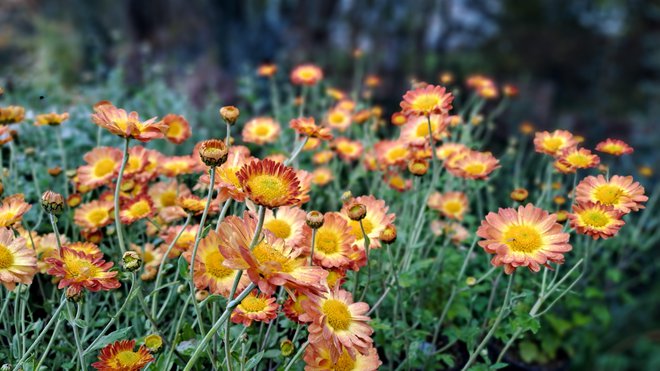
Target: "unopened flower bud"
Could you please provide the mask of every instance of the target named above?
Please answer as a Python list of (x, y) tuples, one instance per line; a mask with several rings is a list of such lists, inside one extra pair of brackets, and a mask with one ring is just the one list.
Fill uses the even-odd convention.
[(411, 160), (408, 164), (408, 169), (410, 173), (416, 176), (421, 176), (425, 175), (428, 171), (429, 167), (429, 165), (427, 161), (422, 159), (413, 159), (415, 160)]
[(141, 267), (142, 263), (142, 259), (138, 253), (134, 251), (128, 251), (123, 254), (122, 260), (123, 266), (126, 271), (132, 272), (137, 271)]
[(157, 353), (161, 351), (163, 346), (163, 341), (162, 337), (156, 334), (151, 334), (147, 336), (146, 336), (144, 340), (144, 344), (148, 350), (152, 353)]
[(55, 177), (61, 174), (62, 172), (62, 171), (61, 167), (57, 166), (56, 167), (50, 168), (47, 170), (50, 176)]
[(379, 240), (385, 244), (389, 244), (394, 243), (397, 237), (397, 231), (396, 227), (392, 224), (388, 224), (381, 232), (379, 236)]
[(53, 192), (49, 190), (44, 192), (41, 199), (41, 204), (43, 208), (47, 213), (55, 215), (60, 215), (64, 208), (64, 200), (61, 194)]
[(177, 293), (181, 295), (182, 295), (186, 293), (188, 289), (188, 285), (182, 285), (184, 284), (177, 286)]
[(345, 191), (341, 196), (341, 200), (344, 204), (348, 202), (353, 199), (353, 197), (351, 191)]
[(367, 209), (365, 205), (360, 203), (354, 202), (348, 206), (348, 215), (351, 220), (358, 221), (364, 219), (366, 215), (367, 211)]
[(207, 166), (212, 167), (217, 167), (223, 164), (227, 161), (228, 155), (228, 150), (223, 140), (211, 139), (202, 142), (199, 149), (199, 154), (201, 159)]
[[(8, 363), (4, 363), (0, 368), (0, 371), (11, 371), (13, 368), (12, 364)], [(2, 95), (3, 91), (1, 89), (3, 88), (0, 88), (0, 95)]]
[(289, 357), (293, 352), (295, 348), (293, 342), (288, 339), (284, 339), (280, 344), (280, 348), (282, 356), (287, 357)]
[(469, 286), (473, 286), (475, 285), (477, 281), (475, 277), (469, 276), (471, 277), (467, 277), (465, 283)]
[(195, 296), (196, 300), (200, 302), (204, 300), (209, 296), (209, 292), (206, 290), (198, 290), (195, 294)]
[(568, 212), (565, 210), (560, 210), (556, 212), (557, 218), (557, 222), (561, 223), (566, 221), (568, 217)]
[(524, 188), (515, 188), (510, 194), (511, 199), (515, 201), (522, 202), (526, 200), (529, 194), (529, 192)]
[(306, 218), (306, 223), (309, 227), (313, 229), (317, 229), (321, 227), (323, 225), (324, 221), (324, 214), (318, 211), (314, 210), (307, 213)]
[(71, 286), (70, 286), (66, 289), (65, 294), (66, 298), (71, 302), (73, 302), (78, 303), (82, 301), (84, 297), (84, 291)]
[(562, 205), (566, 203), (566, 199), (564, 196), (558, 195), (553, 198), (553, 202), (557, 205)]
[(231, 125), (235, 124), (240, 114), (240, 112), (238, 108), (234, 106), (225, 106), (221, 108), (220, 108), (219, 112), (224, 121), (229, 125)]

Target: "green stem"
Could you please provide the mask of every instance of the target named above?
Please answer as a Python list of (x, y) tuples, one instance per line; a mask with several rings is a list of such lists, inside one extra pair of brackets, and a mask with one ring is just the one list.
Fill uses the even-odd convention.
[(284, 371), (289, 371), (291, 368), (295, 363), (301, 356), (305, 350), (305, 349), (309, 344), (309, 340), (304, 343), (303, 343), (298, 351), (290, 361), (284, 369)]
[(126, 251), (122, 225), (120, 219), (120, 192), (123, 175), (129, 157), (128, 153), (130, 138), (125, 138), (123, 153), (123, 157), (118, 175), (114, 196), (114, 210), (115, 226), (117, 234), (117, 237), (121, 253), (125, 253)]
[(312, 266), (313, 264), (313, 260), (315, 245), (316, 238), (317, 228), (313, 228), (312, 230), (311, 245), (311, 251), (309, 259), (309, 265)]
[(67, 305), (67, 309), (69, 318), (69, 323), (71, 326), (73, 331), (75, 344), (80, 365), (81, 369), (83, 370), (87, 369), (84, 359), (84, 354), (82, 348), (82, 344), (81, 344), (77, 326), (73, 319), (74, 318), (73, 313), (71, 309), (71, 305)]
[[(22, 364), (28, 357), (36, 348), (43, 339), (48, 331), (57, 318), (59, 320), (59, 314), (66, 304), (66, 300), (63, 295), (59, 307), (55, 311), (49, 321), (35, 340), (34, 342), (23, 355), (19, 361), (16, 364), (14, 371), (18, 370)], [(54, 337), (56, 331), (55, 331), (52, 337)]]

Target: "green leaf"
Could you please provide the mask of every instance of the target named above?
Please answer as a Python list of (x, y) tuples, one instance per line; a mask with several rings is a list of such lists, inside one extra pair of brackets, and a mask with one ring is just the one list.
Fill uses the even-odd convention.
[(187, 280), (189, 277), (189, 267), (188, 263), (183, 256), (180, 256), (178, 260), (178, 271), (179, 275), (183, 280)]
[(272, 358), (276, 358), (281, 355), (281, 351), (277, 349), (272, 349), (264, 352), (262, 356), (265, 358), (269, 359)]
[(90, 350), (90, 352), (100, 349), (113, 342), (127, 338), (127, 336), (131, 329), (131, 326), (120, 329), (102, 337), (99, 340)]
[(539, 350), (537, 346), (533, 343), (529, 341), (523, 341), (519, 344), (520, 354), (521, 358), (527, 363), (531, 363), (537, 359), (539, 354)]
[(250, 358), (245, 364), (245, 369), (252, 370), (250, 369), (255, 369), (263, 357), (264, 355), (264, 351), (261, 351)]

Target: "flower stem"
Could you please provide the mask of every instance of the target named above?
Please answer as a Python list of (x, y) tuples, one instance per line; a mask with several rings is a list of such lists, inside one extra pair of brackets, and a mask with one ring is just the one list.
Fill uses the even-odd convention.
[(21, 365), (36, 348), (43, 339), (48, 331), (57, 318), (59, 324), (59, 314), (66, 304), (66, 300), (63, 295), (58, 308), (56, 309), (48, 323), (47, 323), (33, 343), (23, 355), (20, 360), (16, 364), (14, 370), (18, 370)]
[(61, 256), (62, 253), (61, 238), (57, 225), (56, 220), (55, 221), (56, 217), (53, 214), (49, 213), (48, 214), (51, 225), (56, 237), (56, 243), (58, 250), (58, 254)]
[(313, 264), (313, 260), (315, 244), (316, 238), (317, 228), (313, 228), (315, 229), (312, 229), (311, 243), (311, 251), (309, 259), (309, 265), (312, 266)]
[(116, 184), (114, 196), (114, 210), (115, 226), (120, 249), (122, 254), (126, 252), (126, 250), (122, 226), (120, 219), (120, 194), (121, 184), (123, 176), (124, 170), (128, 161), (128, 153), (130, 138), (125, 138), (124, 148), (123, 152), (123, 156)]
[(287, 371), (291, 369), (291, 368), (300, 357), (303, 353), (305, 349), (309, 344), (309, 340), (304, 343), (303, 343), (298, 351), (290, 361), (284, 369), (284, 371)]
[(81, 370), (85, 370), (87, 367), (84, 360), (84, 355), (81, 344), (77, 326), (73, 319), (74, 318), (73, 313), (71, 309), (71, 305), (67, 305), (66, 304), (69, 318), (69, 322), (72, 328), (74, 336), (75, 345), (77, 350), (78, 360), (80, 364)]

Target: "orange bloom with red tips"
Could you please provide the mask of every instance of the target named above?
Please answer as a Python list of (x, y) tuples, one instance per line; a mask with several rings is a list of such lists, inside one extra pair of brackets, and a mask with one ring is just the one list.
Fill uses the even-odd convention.
[(404, 192), (408, 190), (412, 187), (412, 182), (410, 179), (406, 179), (400, 174), (396, 172), (389, 172), (384, 175), (385, 181), (390, 188), (399, 192)]
[(141, 146), (135, 146), (129, 149), (129, 157), (126, 166), (124, 170), (124, 179), (133, 179), (139, 182), (145, 182), (149, 180), (150, 176), (145, 176), (144, 170), (149, 163), (148, 155), (148, 150)]
[[(366, 196), (360, 196), (354, 199), (355, 203), (363, 204), (367, 208), (366, 216), (361, 221), (365, 232), (370, 239), (370, 248), (380, 248), (379, 236), (381, 232), (389, 224), (393, 224), (396, 217), (394, 213), (388, 214), (389, 206), (387, 206), (384, 200), (377, 199), (371, 195)], [(341, 209), (340, 214), (346, 221), (352, 229), (352, 233), (355, 238), (354, 244), (360, 246), (364, 246), (364, 241), (362, 229), (359, 222), (351, 219), (349, 216), (349, 205), (345, 204)]]
[(256, 160), (243, 166), (237, 175), (238, 180), (243, 190), (248, 198), (258, 205), (264, 206), (270, 208), (292, 205), (296, 203), (300, 194), (300, 183), (295, 171), (291, 168), (271, 160), (266, 159), (264, 160)]
[(242, 137), (244, 142), (257, 144), (260, 145), (274, 143), (279, 137), (281, 130), (280, 124), (270, 117), (258, 117), (248, 121), (245, 125), (242, 132)]
[(556, 222), (556, 214), (552, 214), (531, 204), (520, 206), (517, 210), (512, 208), (500, 209), (497, 213), (491, 212), (485, 217), (477, 231), (477, 236), (484, 238), (478, 243), (487, 253), (495, 255), (490, 262), (494, 266), (504, 266), (505, 274), (511, 274), (519, 267), (527, 267), (534, 272), (538, 272), (541, 265), (549, 266), (550, 263), (562, 264), (564, 260), (564, 254), (572, 249), (569, 243), (569, 234), (562, 231), (562, 226)]
[(543, 153), (553, 156), (560, 154), (564, 150), (577, 146), (577, 142), (569, 131), (562, 130), (556, 130), (551, 133), (546, 131), (542, 132), (538, 132), (535, 134), (534, 143), (536, 152)]
[[(352, 244), (356, 241), (351, 228), (341, 215), (332, 212), (324, 214), (324, 221), (322, 226), (316, 230), (316, 236), (314, 242), (314, 251), (313, 260), (314, 264), (319, 265), (325, 268), (332, 268), (345, 267), (350, 264), (350, 257)], [(312, 229), (306, 225), (304, 227), (304, 234), (305, 238), (302, 244), (304, 251), (309, 254), (311, 250), (312, 238)]]
[(79, 252), (94, 258), (102, 258), (103, 254), (99, 247), (95, 243), (89, 242), (75, 242), (71, 243), (67, 243), (62, 245), (76, 252)]
[(137, 371), (142, 369), (149, 363), (155, 360), (146, 347), (142, 345), (134, 352), (135, 344), (135, 340), (120, 340), (108, 345), (101, 349), (98, 357), (98, 361), (91, 366), (100, 371)]
[(469, 203), (466, 194), (462, 192), (448, 192), (444, 193), (434, 192), (429, 197), (427, 201), (428, 207), (441, 213), (447, 218), (462, 221), (464, 214), (469, 210)]
[(160, 210), (166, 207), (176, 206), (177, 197), (185, 197), (191, 195), (190, 189), (184, 184), (180, 184), (175, 180), (168, 182), (159, 182), (152, 185), (148, 190), (148, 195), (152, 200), (155, 207)]
[(277, 71), (277, 66), (274, 64), (270, 63), (267, 63), (260, 65), (257, 70), (257, 75), (259, 76), (266, 77), (270, 77), (274, 76)]
[[(168, 257), (173, 258), (188, 250), (193, 246), (199, 227), (199, 225), (189, 225), (184, 230), (176, 241), (174, 246)], [(169, 246), (170, 243), (175, 240), (176, 236), (180, 233), (183, 226), (179, 225), (180, 226), (172, 226), (168, 228), (163, 232), (162, 236), (165, 244)]]
[(87, 165), (81, 166), (78, 170), (79, 183), (91, 188), (95, 188), (110, 182), (116, 177), (122, 158), (121, 151), (115, 148), (109, 147), (97, 147), (84, 155), (83, 158)]
[(406, 115), (401, 112), (397, 112), (393, 113), (390, 120), (393, 125), (396, 126), (401, 126), (407, 123), (408, 121)]
[(165, 138), (169, 141), (176, 144), (180, 144), (187, 140), (191, 135), (191, 130), (190, 125), (186, 119), (182, 116), (174, 114), (169, 114), (162, 118), (163, 125), (167, 128), (164, 131)]
[(558, 164), (555, 168), (563, 173), (573, 173), (580, 169), (592, 168), (597, 166), (600, 162), (600, 158), (589, 150), (584, 148), (573, 147), (565, 150), (560, 153), (557, 160)]
[(67, 113), (58, 114), (54, 112), (43, 114), (35, 116), (35, 126), (58, 126), (60, 125), (69, 118), (69, 114)]
[(277, 317), (279, 305), (276, 301), (276, 298), (263, 294), (258, 294), (253, 291), (242, 300), (238, 306), (234, 310), (231, 315), (231, 321), (235, 323), (241, 323), (246, 327), (251, 325), (253, 321), (268, 323)]
[(363, 152), (363, 144), (359, 141), (354, 141), (344, 137), (339, 137), (333, 141), (332, 146), (338, 154), (341, 159), (347, 162), (355, 161), (359, 159)]
[(453, 163), (454, 159), (450, 159), (446, 164), (447, 170), (454, 175), (460, 177), (468, 179), (488, 179), (488, 176), (496, 169), (500, 167), (499, 162), (492, 154), (483, 152), (471, 151), (464, 157), (457, 160)]
[(402, 141), (398, 141), (382, 140), (375, 144), (374, 147), (378, 163), (385, 166), (406, 165), (411, 152), (406, 143)]
[(32, 206), (24, 201), (24, 194), (14, 194), (3, 199), (0, 205), (0, 227), (11, 227), (20, 222), (24, 214), (30, 210)]
[(345, 371), (377, 371), (382, 363), (379, 358), (377, 350), (372, 346), (365, 355), (359, 353), (351, 355), (345, 348), (341, 349), (341, 353), (337, 359), (333, 359), (333, 354), (338, 351), (331, 349), (332, 345), (328, 343), (318, 343), (320, 344), (311, 345), (307, 347), (303, 358), (306, 364), (305, 371), (336, 371), (340, 370)]
[(128, 202), (121, 207), (120, 215), (120, 219), (123, 224), (131, 224), (138, 220), (151, 217), (154, 213), (153, 203), (149, 197), (144, 195)]
[(339, 130), (340, 132), (344, 132), (345, 130), (349, 128), (352, 122), (352, 116), (350, 111), (342, 108), (335, 107), (328, 111), (325, 117), (325, 122), (328, 127)]
[(648, 197), (644, 195), (644, 187), (633, 180), (632, 176), (624, 176), (614, 175), (608, 180), (602, 175), (596, 176), (589, 176), (583, 179), (577, 186), (575, 190), (577, 203), (583, 203), (592, 202), (607, 206), (612, 206), (615, 210), (626, 214), (632, 211), (637, 211), (645, 207), (641, 204), (647, 201)]
[(596, 150), (600, 152), (605, 153), (616, 156), (620, 156), (625, 154), (629, 154), (633, 153), (634, 149), (626, 143), (620, 140), (609, 138), (597, 144)]
[(60, 256), (50, 257), (45, 260), (52, 265), (47, 274), (60, 278), (58, 288), (70, 287), (71, 290), (77, 293), (84, 289), (94, 292), (102, 290), (108, 291), (122, 286), (116, 277), (118, 273), (117, 271), (108, 271), (115, 265), (111, 262), (105, 262), (102, 257), (96, 257), (79, 252), (67, 247), (62, 247)]
[[(423, 145), (429, 142), (429, 127), (428, 118), (424, 116), (414, 117), (413, 115), (401, 129), (400, 141), (401, 140), (411, 145), (418, 146)], [(431, 128), (431, 132), (435, 141), (439, 141), (448, 135), (447, 128), (449, 123), (445, 115), (431, 115), (430, 118)]]
[(595, 239), (601, 238), (606, 239), (612, 237), (617, 234), (619, 230), (625, 223), (621, 218), (623, 214), (615, 209), (611, 206), (607, 206), (591, 202), (584, 203), (573, 205), (573, 213), (569, 215), (571, 226), (576, 229), (578, 233), (588, 235)]
[(448, 160), (449, 158), (458, 153), (467, 153), (470, 151), (468, 147), (463, 144), (450, 142), (451, 143), (445, 143), (441, 146), (437, 147), (435, 153), (437, 158), (444, 161)]
[(94, 106), (94, 114), (92, 114), (92, 121), (96, 124), (106, 129), (114, 134), (124, 138), (131, 138), (136, 139), (142, 142), (147, 142), (153, 139), (162, 138), (167, 127), (160, 121), (156, 121), (155, 117), (143, 122), (139, 118), (138, 113), (133, 111), (129, 113), (123, 109), (119, 109), (107, 101), (101, 101)]
[(114, 206), (112, 201), (104, 201), (97, 200), (84, 204), (83, 204), (74, 211), (74, 222), (83, 229), (89, 232), (93, 232), (108, 225), (113, 222), (113, 215), (112, 213)]
[(304, 294), (294, 290), (293, 292), (289, 293), (289, 297), (284, 303), (282, 307), (284, 313), (287, 318), (297, 323), (304, 323), (311, 322), (311, 319), (304, 317), (305, 311), (303, 307), (302, 303), (308, 300), (315, 300), (318, 298), (314, 296), (311, 298)]
[(402, 111), (405, 115), (426, 116), (433, 114), (437, 114), (446, 115), (452, 108), (452, 102), (454, 98), (452, 94), (447, 92), (445, 87), (429, 85), (428, 86), (409, 91), (403, 96), (403, 100), (400, 104)]
[(306, 212), (298, 207), (291, 207), (285, 206), (277, 209), (277, 215), (270, 209), (266, 210), (263, 229), (264, 228), (272, 233), (277, 237), (283, 239), (288, 246), (297, 247), (300, 245), (303, 240), (303, 227), (305, 223)]
[(25, 114), (25, 108), (20, 106), (9, 106), (5, 107), (0, 107), (0, 125), (5, 125), (17, 123), (21, 122), (24, 118)]
[(314, 85), (323, 79), (323, 73), (321, 69), (317, 66), (312, 64), (305, 64), (298, 66), (291, 72), (290, 77), (291, 80), (294, 85), (301, 85), (310, 86)]
[(331, 169), (327, 167), (321, 167), (316, 169), (312, 173), (312, 180), (313, 184), (321, 187), (326, 185), (330, 183), (334, 179), (334, 175)]
[(333, 136), (330, 129), (320, 126), (316, 125), (313, 117), (299, 117), (301, 118), (292, 119), (289, 124), (290, 128), (294, 129), (298, 134), (307, 136), (311, 138), (317, 138), (321, 140), (329, 140), (333, 138)]
[(37, 259), (35, 250), (26, 246), (26, 239), (22, 237), (15, 237), (11, 229), (5, 228), (0, 228), (0, 282), (8, 291), (13, 291), (17, 284), (31, 284), (34, 276), (37, 271)]
[(162, 159), (158, 166), (158, 172), (165, 176), (174, 178), (180, 175), (191, 174), (196, 171), (196, 164), (194, 160), (191, 156), (170, 156)]

